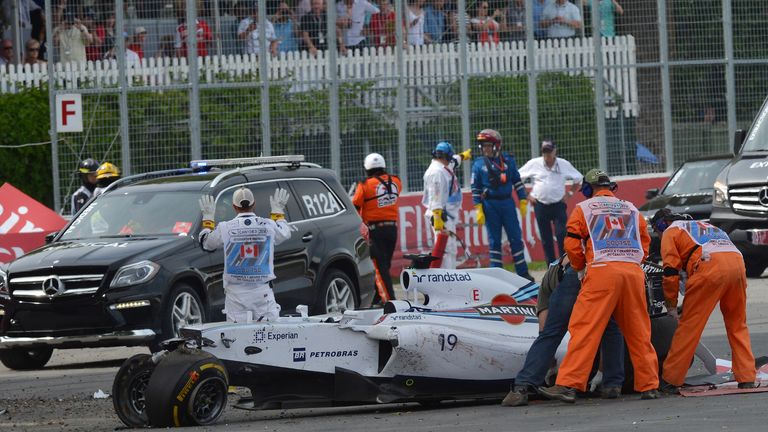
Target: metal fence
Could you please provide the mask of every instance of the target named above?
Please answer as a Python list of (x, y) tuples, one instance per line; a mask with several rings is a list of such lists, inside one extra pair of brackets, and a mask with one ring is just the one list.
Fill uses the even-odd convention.
[[(686, 159), (704, 154), (729, 152), (735, 129), (747, 127), (768, 91), (768, 51), (763, 1), (754, 0), (700, 0), (693, 2), (666, 0), (523, 0), (388, 0), (343, 0), (339, 2), (312, 0), (277, 1), (183, 0), (45, 1), (47, 64), (11, 66), (0, 73), (0, 92), (13, 92), (24, 86), (48, 84), (52, 107), (58, 94), (81, 94), (85, 125), (83, 133), (57, 133), (54, 110), (50, 116), (56, 209), (68, 210), (66, 197), (76, 186), (72, 172), (79, 159), (90, 157), (119, 164), (125, 174), (178, 167), (194, 159), (298, 153), (337, 172), (345, 186), (361, 177), (364, 154), (374, 151), (384, 154), (390, 171), (400, 174), (408, 191), (418, 190), (435, 142), (446, 139), (459, 149), (473, 145), (473, 134), (486, 127), (501, 131), (505, 150), (514, 153), (519, 165), (538, 155), (541, 139), (555, 139), (559, 153), (583, 172), (596, 165), (615, 175), (667, 172)], [(7, 29), (22, 41), (29, 36), (21, 20)], [(190, 22), (196, 22), (194, 33), (186, 30)]]

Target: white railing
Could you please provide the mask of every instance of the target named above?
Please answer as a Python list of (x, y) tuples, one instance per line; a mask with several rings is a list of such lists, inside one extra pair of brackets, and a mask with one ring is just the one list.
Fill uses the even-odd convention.
[[(428, 99), (439, 100), (439, 86), (456, 82), (459, 75), (459, 47), (455, 44), (436, 44), (408, 48), (404, 54), (404, 76), (409, 89), (408, 106), (425, 106)], [(610, 88), (606, 95), (617, 101), (615, 105), (607, 108), (607, 117), (615, 117), (620, 107), (626, 117), (638, 115), (635, 42), (631, 35), (603, 39), (604, 80)], [(536, 41), (535, 62), (538, 72), (551, 70), (594, 76), (594, 46), (591, 38), (573, 38), (569, 39)], [(358, 80), (375, 81), (378, 89), (394, 89), (398, 83), (396, 54), (391, 47), (381, 49), (351, 50), (347, 56), (338, 56), (338, 79), (343, 80)], [(290, 80), (294, 91), (325, 87), (331, 77), (326, 52), (319, 52), (317, 59), (302, 51), (284, 53), (269, 61), (269, 80)], [(497, 45), (469, 44), (468, 49), (468, 73), (472, 76), (489, 76), (527, 72), (527, 52), (524, 42), (505, 42)], [(86, 88), (117, 87), (119, 74), (115, 59), (80, 63), (55, 63), (54, 76), (58, 88), (76, 90)], [(145, 59), (126, 70), (130, 86), (154, 87), (187, 83), (189, 71), (186, 58), (161, 57)], [(258, 81), (259, 60), (253, 55), (224, 55), (200, 58), (200, 80), (205, 83), (249, 80)], [(24, 87), (36, 87), (47, 82), (47, 68), (39, 65), (11, 66), (5, 71), (0, 70), (0, 93), (15, 92)]]

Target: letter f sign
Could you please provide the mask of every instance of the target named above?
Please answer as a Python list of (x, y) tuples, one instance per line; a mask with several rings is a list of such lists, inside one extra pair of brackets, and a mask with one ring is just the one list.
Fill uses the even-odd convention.
[(79, 94), (57, 94), (55, 103), (57, 126), (57, 132), (83, 132), (82, 107), (82, 96)]

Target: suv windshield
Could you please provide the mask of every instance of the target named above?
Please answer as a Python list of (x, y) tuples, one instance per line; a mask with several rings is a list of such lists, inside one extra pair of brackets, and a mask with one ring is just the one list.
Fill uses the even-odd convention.
[(763, 105), (762, 109), (755, 121), (744, 144), (743, 151), (768, 151), (768, 123), (768, 103)]
[(711, 193), (716, 177), (727, 163), (730, 159), (724, 159), (720, 160), (712, 160), (689, 162), (684, 164), (675, 174), (670, 180), (662, 193), (664, 195), (686, 194), (699, 193)]
[(61, 240), (131, 236), (187, 235), (200, 217), (198, 200), (200, 196), (200, 192), (182, 192), (174, 191), (152, 192), (126, 192), (118, 190), (101, 196), (87, 207), (67, 229)]

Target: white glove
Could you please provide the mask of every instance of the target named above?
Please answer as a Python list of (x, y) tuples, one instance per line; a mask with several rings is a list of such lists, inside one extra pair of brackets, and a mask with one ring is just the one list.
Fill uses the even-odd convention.
[(202, 214), (202, 220), (208, 220), (213, 221), (215, 212), (215, 202), (214, 197), (209, 195), (205, 195), (199, 199), (199, 204)]
[(590, 392), (595, 392), (598, 387), (602, 384), (603, 378), (603, 374), (599, 369), (593, 378), (590, 382)]
[(288, 202), (289, 198), (289, 194), (287, 190), (281, 188), (277, 188), (273, 196), (270, 197), (271, 214), (276, 215), (285, 215), (285, 208)]
[(579, 281), (582, 281), (585, 275), (585, 270), (587, 269), (583, 269), (577, 272), (577, 276)]

